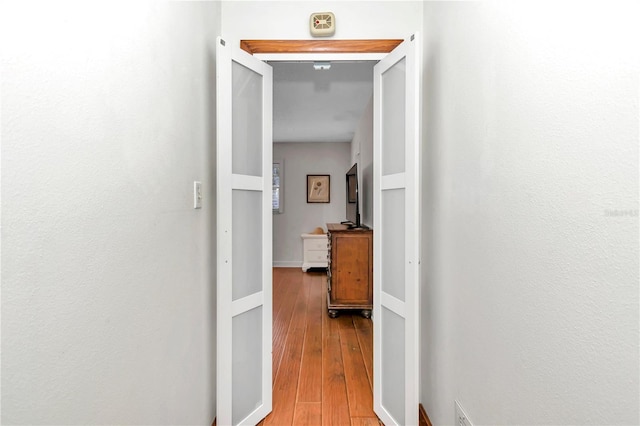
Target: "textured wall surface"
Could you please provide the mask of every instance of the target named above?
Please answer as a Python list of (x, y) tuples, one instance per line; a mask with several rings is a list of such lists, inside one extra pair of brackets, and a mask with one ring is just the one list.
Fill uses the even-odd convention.
[(336, 18), (336, 33), (330, 38), (339, 39), (387, 38), (405, 38), (422, 29), (422, 2), (418, 1), (320, 1), (227, 1), (222, 3), (222, 35), (235, 43), (241, 39), (311, 39), (309, 28), (309, 17), (313, 12), (332, 11)]
[(421, 399), (435, 424), (453, 424), (454, 398), (459, 399), (474, 424), (639, 424), (639, 283), (638, 272), (639, 64), (638, 3), (606, 2), (571, 3), (512, 2), (492, 3), (426, 2), (425, 7), (424, 140), (425, 226), (423, 240), (422, 380)]
[[(310, 232), (320, 226), (326, 230), (326, 223), (333, 223), (346, 220), (346, 193), (345, 174), (349, 168), (349, 143), (274, 143), (273, 159), (284, 160), (284, 213), (273, 215), (273, 261), (275, 266), (301, 266), (303, 257), (301, 234)], [(329, 174), (331, 178), (330, 203), (306, 203), (306, 174)]]
[[(215, 414), (214, 240), (215, 66), (215, 38), (220, 26), (220, 3), (113, 3), (55, 2), (45, 3), (4, 2), (1, 10), (2, 58), (2, 424), (210, 424)], [(205, 191), (203, 210), (193, 210), (193, 180), (202, 180)]]

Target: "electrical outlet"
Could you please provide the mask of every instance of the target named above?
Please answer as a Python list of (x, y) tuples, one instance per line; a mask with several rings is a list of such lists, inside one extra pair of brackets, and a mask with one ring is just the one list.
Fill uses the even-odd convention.
[(472, 422), (470, 420), (462, 408), (459, 402), (460, 401), (455, 400), (455, 423), (454, 421), (455, 426), (473, 426)]
[(194, 209), (201, 209), (202, 207), (202, 186), (201, 182), (197, 181), (194, 181)]

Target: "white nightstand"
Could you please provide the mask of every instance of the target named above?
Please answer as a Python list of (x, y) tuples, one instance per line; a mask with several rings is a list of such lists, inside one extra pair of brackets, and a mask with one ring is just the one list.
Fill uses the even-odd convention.
[(303, 240), (303, 262), (302, 269), (305, 273), (310, 268), (326, 268), (328, 265), (327, 257), (328, 251), (328, 240), (326, 234), (302, 234), (301, 236)]

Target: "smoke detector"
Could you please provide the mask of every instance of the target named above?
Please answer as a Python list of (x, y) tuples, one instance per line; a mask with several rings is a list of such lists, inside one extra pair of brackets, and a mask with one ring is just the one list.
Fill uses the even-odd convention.
[(335, 32), (335, 17), (333, 13), (329, 12), (319, 12), (311, 14), (310, 19), (310, 29), (311, 35), (319, 37), (325, 36), (332, 36)]

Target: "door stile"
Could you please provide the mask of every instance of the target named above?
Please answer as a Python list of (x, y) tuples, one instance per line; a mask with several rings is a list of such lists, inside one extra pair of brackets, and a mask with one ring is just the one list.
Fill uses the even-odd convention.
[[(377, 64), (374, 69), (374, 228), (378, 229), (374, 253), (374, 318), (374, 411), (385, 424), (417, 424), (419, 395), (419, 295), (420, 273), (419, 267), (420, 241), (420, 53), (419, 37), (414, 35), (399, 46)], [(383, 75), (394, 68), (404, 70), (404, 100), (397, 99), (397, 91), (385, 91), (385, 83)], [(392, 241), (404, 249), (404, 254), (394, 260), (384, 254), (384, 250), (394, 238), (389, 229), (396, 225), (388, 221), (394, 217), (402, 219), (397, 226), (402, 226), (402, 241)], [(404, 149), (404, 155), (396, 160), (404, 164), (388, 167), (390, 162), (388, 147)], [(404, 132), (404, 138), (396, 139), (385, 134), (384, 126), (391, 122)], [(401, 283), (390, 283), (389, 271), (397, 270)], [(403, 111), (402, 125), (399, 116), (384, 111)], [(400, 194), (400, 198), (393, 202), (392, 194)]]
[[(252, 57), (239, 49), (228, 46), (222, 38), (218, 38), (217, 53), (217, 166), (217, 319), (217, 424), (256, 424), (272, 410), (271, 366), (272, 322), (272, 249), (271, 186), (272, 138), (272, 70), (270, 66)], [(245, 87), (234, 87), (234, 63), (249, 71), (255, 85), (257, 75), (261, 85), (260, 100), (248, 102), (253, 105), (261, 100), (261, 117), (260, 138), (256, 139), (246, 130), (244, 152), (241, 148), (234, 153), (234, 124), (246, 122), (247, 127), (253, 125), (248, 108), (234, 110), (234, 91), (242, 93)], [(244, 277), (244, 282), (234, 275), (234, 261), (241, 267), (247, 264), (250, 269), (252, 260), (243, 250), (246, 244), (260, 244), (260, 270), (258, 279)], [(241, 216), (260, 214), (259, 221), (261, 231), (255, 241), (247, 242), (246, 233), (235, 242), (234, 231), (240, 235), (244, 224)], [(259, 176), (250, 171), (233, 173), (235, 167), (241, 168), (250, 163), (249, 157), (261, 152)], [(255, 317), (262, 325), (256, 329), (261, 335), (252, 337), (239, 330), (246, 329), (248, 320)], [(237, 211), (241, 201), (254, 199), (256, 193), (260, 201), (252, 211)], [(238, 348), (253, 347), (260, 358), (258, 363), (249, 360), (251, 351), (243, 350), (233, 354), (234, 344)], [(242, 395), (255, 390), (248, 406)], [(234, 332), (234, 320), (248, 314), (236, 325), (239, 329)], [(257, 143), (260, 150), (251, 152), (251, 143)], [(258, 371), (255, 375), (244, 372), (257, 367)], [(260, 339), (258, 346), (250, 342), (254, 339)], [(245, 80), (242, 84), (251, 85), (251, 81)], [(240, 383), (235, 390), (233, 383)], [(248, 313), (259, 313), (257, 317)], [(244, 98), (237, 102), (246, 102)]]

